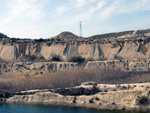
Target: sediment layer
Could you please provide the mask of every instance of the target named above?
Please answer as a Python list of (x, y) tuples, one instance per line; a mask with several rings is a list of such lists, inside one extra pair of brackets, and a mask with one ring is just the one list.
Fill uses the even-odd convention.
[[(58, 105), (77, 106), (81, 106), (94, 108), (103, 109), (119, 109), (138, 110), (150, 110), (150, 105), (149, 101), (150, 95), (150, 88), (149, 90), (150, 84), (148, 83), (144, 83), (146, 84), (132, 84), (128, 85), (123, 84), (119, 86), (114, 85), (100, 84), (96, 87), (100, 87), (98, 88), (103, 89), (99, 92), (93, 95), (81, 95), (77, 96), (63, 95), (46, 90), (41, 91), (43, 90), (37, 91), (39, 90), (27, 91), (21, 92), (10, 97), (3, 99), (7, 103), (18, 103), (39, 104)], [(149, 100), (144, 100), (147, 99)], [(105, 87), (105, 91), (104, 89)], [(107, 93), (106, 91), (107, 89)], [(143, 102), (142, 100), (143, 98)]]

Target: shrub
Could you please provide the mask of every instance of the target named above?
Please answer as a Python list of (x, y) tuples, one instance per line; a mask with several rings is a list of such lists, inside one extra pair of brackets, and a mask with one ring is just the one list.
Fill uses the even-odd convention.
[(99, 101), (100, 99), (97, 97), (95, 97), (95, 100)]
[(94, 103), (93, 99), (91, 99), (90, 98), (89, 103)]
[(36, 58), (36, 55), (33, 55), (29, 56), (29, 61), (33, 61), (36, 60), (37, 56)]
[(22, 60), (27, 61), (33, 62), (38, 61), (44, 61), (45, 60), (43, 56), (39, 56), (39, 57), (35, 55), (25, 55), (25, 58)]
[(55, 61), (59, 62), (63, 60), (62, 59), (59, 55), (52, 55), (52, 59), (51, 57), (50, 61)]
[(85, 60), (85, 58), (83, 58), (80, 56), (74, 56), (68, 59), (69, 62), (76, 62), (80, 64), (84, 62)]
[(140, 105), (145, 106), (149, 105), (150, 102), (148, 101), (150, 101), (148, 97), (144, 96), (140, 97), (137, 99), (137, 104)]
[(37, 58), (37, 56), (35, 55), (25, 55), (23, 59), (20, 60), (24, 61), (28, 61), (32, 62), (36, 60)]
[(39, 43), (44, 41), (45, 40), (41, 38), (39, 39), (35, 39), (35, 42)]

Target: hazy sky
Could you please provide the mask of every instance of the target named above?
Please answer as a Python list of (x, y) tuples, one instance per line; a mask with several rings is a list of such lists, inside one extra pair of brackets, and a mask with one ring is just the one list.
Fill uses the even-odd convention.
[(10, 37), (29, 38), (48, 38), (56, 35), (64, 31), (69, 31), (79, 35), (79, 21), (82, 21), (83, 31), (83, 36), (87, 37), (93, 35), (111, 32), (116, 32), (121, 31), (141, 29), (146, 29), (150, 28), (150, 0), (0, 0), (0, 32), (4, 33)]

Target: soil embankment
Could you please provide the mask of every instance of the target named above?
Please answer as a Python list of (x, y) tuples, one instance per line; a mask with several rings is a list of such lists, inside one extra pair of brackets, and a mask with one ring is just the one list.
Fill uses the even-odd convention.
[[(58, 105), (77, 106), (81, 106), (94, 108), (103, 109), (120, 109), (125, 110), (123, 109), (132, 110), (150, 110), (150, 99), (149, 101), (150, 95), (150, 83), (147, 83), (143, 84), (126, 84), (116, 85), (100, 84), (96, 86), (80, 86), (68, 89), (64, 89), (50, 90), (52, 91), (46, 90), (37, 90), (23, 91), (19, 93), (14, 94), (7, 98), (0, 100), (5, 100), (6, 103), (17, 103), (36, 104), (41, 104)], [(56, 90), (58, 92), (58, 90), (62, 90), (57, 93), (56, 94)], [(63, 90), (63, 95), (58, 93), (62, 92)], [(73, 94), (68, 94), (68, 91)], [(90, 92), (91, 90), (92, 94), (86, 92)], [(78, 95), (74, 95), (77, 94), (78, 92)], [(95, 92), (95, 93), (92, 92), (96, 91)], [(96, 88), (97, 90), (94, 89)]]

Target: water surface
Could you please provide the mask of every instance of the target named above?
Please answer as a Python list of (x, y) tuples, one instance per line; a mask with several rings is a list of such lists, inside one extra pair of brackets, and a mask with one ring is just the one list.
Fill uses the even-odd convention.
[(129, 112), (125, 111), (107, 111), (91, 109), (84, 108), (68, 107), (59, 107), (39, 105), (28, 105), (12, 104), (0, 104), (0, 113), (149, 113), (147, 112), (143, 112), (127, 111)]

